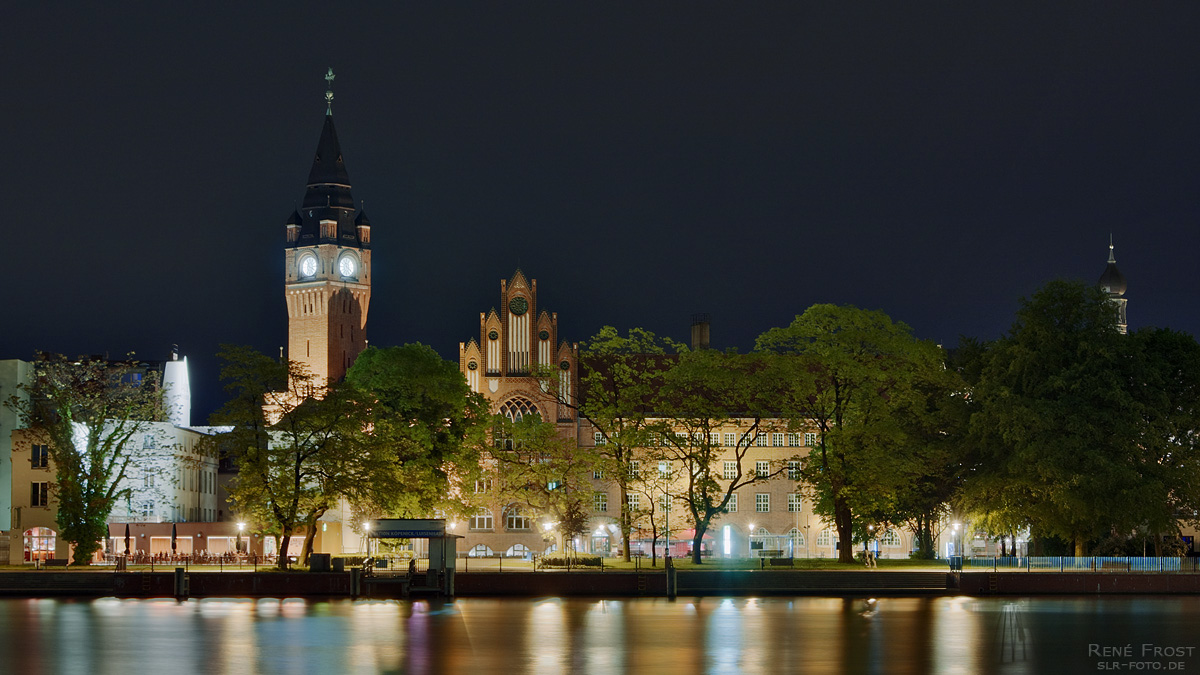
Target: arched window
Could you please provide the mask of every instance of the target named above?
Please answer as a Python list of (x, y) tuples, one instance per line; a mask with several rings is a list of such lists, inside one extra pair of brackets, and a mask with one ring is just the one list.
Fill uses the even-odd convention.
[(759, 536), (770, 535), (770, 533), (765, 527), (760, 527), (756, 530), (755, 534)]
[(892, 530), (888, 530), (879, 538), (880, 544), (885, 547), (899, 547), (903, 544), (899, 534)]
[(510, 557), (524, 557), (530, 554), (530, 549), (526, 546), (522, 544), (514, 544), (505, 552), (505, 556)]
[(482, 557), (494, 555), (493, 551), (487, 546), (483, 544), (478, 544), (468, 552), (468, 557)]
[(825, 528), (819, 535), (816, 544), (819, 547), (829, 547), (833, 545), (834, 537), (833, 532), (831, 528)]
[(473, 514), (468, 527), (472, 530), (493, 530), (493, 519), (492, 512), (487, 509), (482, 509)]
[(510, 399), (500, 406), (499, 413), (514, 422), (521, 421), (524, 416), (531, 415), (540, 415), (540, 414), (535, 404), (523, 397), (518, 396)]
[(526, 531), (531, 529), (529, 516), (523, 514), (520, 508), (514, 505), (506, 509), (506, 528), (509, 530), (515, 530)]
[(792, 528), (788, 533), (788, 535), (797, 549), (805, 546), (805, 538), (803, 533), (797, 528)]

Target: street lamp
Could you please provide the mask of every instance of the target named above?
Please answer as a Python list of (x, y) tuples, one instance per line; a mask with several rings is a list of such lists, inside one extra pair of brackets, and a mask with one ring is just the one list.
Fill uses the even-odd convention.
[(362, 525), (366, 539), (366, 554), (369, 558), (370, 554), (370, 533), (371, 525), (369, 521), (364, 521)]
[(748, 556), (753, 557), (752, 538), (754, 534), (755, 527), (753, 523), (748, 524)]

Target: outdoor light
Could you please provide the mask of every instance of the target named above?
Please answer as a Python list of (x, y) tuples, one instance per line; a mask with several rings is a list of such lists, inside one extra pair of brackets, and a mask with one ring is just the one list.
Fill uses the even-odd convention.
[(237, 528), (239, 532), (240, 533), (244, 531), (245, 527), (245, 523), (243, 522), (238, 522), (237, 524)]
[(547, 522), (545, 523), (544, 524), (544, 530), (548, 532), (552, 529), (552, 524), (548, 522)]
[(753, 523), (750, 523), (748, 526), (750, 532), (753, 532), (755, 527)]
[(370, 522), (364, 522), (362, 523), (364, 531), (365, 531), (369, 532), (371, 527)]

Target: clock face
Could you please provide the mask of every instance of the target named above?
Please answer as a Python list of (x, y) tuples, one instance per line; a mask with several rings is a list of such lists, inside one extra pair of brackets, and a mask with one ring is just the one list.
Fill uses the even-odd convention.
[(317, 261), (314, 255), (305, 255), (300, 259), (299, 268), (300, 276), (305, 277), (311, 277), (315, 275), (317, 270)]
[(339, 271), (343, 277), (350, 277), (354, 276), (357, 268), (356, 262), (353, 257), (349, 255), (345, 255), (339, 259)]
[(523, 297), (518, 296), (513, 298), (510, 302), (509, 307), (511, 313), (517, 316), (523, 315), (528, 309), (528, 301)]

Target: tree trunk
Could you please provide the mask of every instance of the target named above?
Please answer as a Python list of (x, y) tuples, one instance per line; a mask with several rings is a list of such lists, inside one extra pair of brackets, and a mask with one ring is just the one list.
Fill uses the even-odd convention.
[(1086, 556), (1086, 542), (1079, 534), (1074, 539), (1074, 553), (1075, 557), (1082, 557)]
[(290, 531), (285, 531), (280, 538), (280, 545), (277, 551), (277, 567), (281, 570), (288, 570), (288, 557), (287, 553), (290, 543), (291, 535)]
[(694, 565), (702, 565), (702, 555), (703, 535), (707, 528), (707, 524), (702, 525), (698, 523), (694, 534), (691, 560)]
[(623, 560), (627, 563), (631, 561), (630, 541), (631, 521), (631, 516), (628, 510), (627, 489), (625, 483), (619, 483), (619, 489), (621, 530), (623, 554)]
[(838, 561), (842, 563), (853, 563), (852, 511), (844, 499), (834, 496), (834, 517), (839, 539)]

